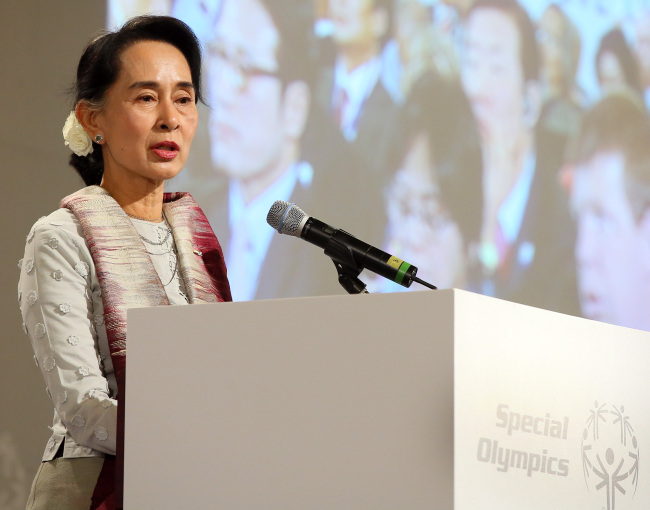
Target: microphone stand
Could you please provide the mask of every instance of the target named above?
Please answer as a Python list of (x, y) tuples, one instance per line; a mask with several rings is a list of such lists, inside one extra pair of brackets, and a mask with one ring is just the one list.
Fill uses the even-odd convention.
[[(324, 253), (331, 258), (337, 270), (339, 283), (350, 294), (369, 294), (366, 288), (366, 284), (357, 277), (365, 267), (358, 264), (354, 256), (354, 252), (344, 243), (337, 240), (335, 234), (328, 239)], [(436, 290), (435, 286), (418, 278), (414, 275), (411, 281), (418, 283), (431, 289)]]
[(338, 273), (338, 280), (342, 287), (350, 294), (369, 294), (366, 288), (366, 284), (357, 277), (361, 271), (359, 268), (342, 264), (332, 259)]
[(366, 284), (359, 279), (358, 276), (364, 268), (358, 265), (354, 257), (353, 252), (342, 243), (338, 242), (333, 235), (329, 240), (324, 253), (331, 258), (338, 272), (338, 280), (342, 287), (350, 294), (369, 294), (366, 288)]

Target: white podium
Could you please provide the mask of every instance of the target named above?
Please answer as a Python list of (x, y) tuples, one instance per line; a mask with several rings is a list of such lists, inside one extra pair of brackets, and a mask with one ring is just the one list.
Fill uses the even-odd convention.
[(129, 311), (125, 449), (124, 509), (389, 509), (650, 509), (650, 467), (643, 460), (650, 452), (650, 333), (606, 325), (459, 291), (452, 290), (140, 309)]

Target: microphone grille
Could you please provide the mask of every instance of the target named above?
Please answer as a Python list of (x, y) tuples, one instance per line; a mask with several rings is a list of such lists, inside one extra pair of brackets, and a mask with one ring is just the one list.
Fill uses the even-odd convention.
[(307, 215), (296, 205), (285, 201), (277, 200), (271, 207), (267, 216), (267, 223), (281, 234), (287, 234), (299, 237), (302, 229), (302, 225), (306, 219)]

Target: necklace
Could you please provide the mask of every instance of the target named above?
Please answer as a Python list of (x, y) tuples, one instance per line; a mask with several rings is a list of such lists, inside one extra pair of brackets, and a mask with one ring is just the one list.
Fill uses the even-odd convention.
[(169, 238), (172, 230), (168, 228), (165, 238), (159, 243), (150, 241), (140, 234), (140, 238), (146, 243), (166, 249), (166, 251), (158, 253), (150, 251), (145, 245), (145, 251), (152, 256), (159, 255), (157, 256), (166, 255), (168, 259), (168, 266), (171, 273), (171, 277), (167, 283), (163, 283), (163, 287), (166, 287), (176, 279), (177, 273), (180, 278), (180, 274), (178, 271), (178, 257), (174, 248), (173, 242), (169, 242), (167, 247), (161, 246), (166, 243)]
[[(139, 236), (144, 242), (153, 246), (160, 246), (164, 245), (171, 235), (172, 231), (167, 223), (165, 218), (164, 211), (162, 211), (159, 220), (163, 220), (163, 226), (156, 227), (161, 230), (164, 229), (167, 231), (165, 237), (159, 242), (149, 240), (146, 237), (139, 233)], [(131, 215), (127, 213), (127, 215), (135, 219), (141, 219)], [(150, 220), (142, 220), (145, 221), (149, 221)]]
[[(166, 242), (169, 238), (171, 234), (171, 228), (167, 227), (166, 228), (166, 234), (164, 238), (160, 241), (158, 242), (149, 240), (144, 236), (140, 233), (139, 236), (144, 242), (153, 246), (161, 246), (166, 243)], [(161, 227), (157, 227), (161, 229), (163, 228)]]
[[(160, 216), (165, 222), (157, 226), (151, 225), (151, 222), (147, 221), (147, 225), (136, 225), (136, 229), (140, 238), (144, 244), (145, 252), (151, 256), (166, 256), (167, 260), (167, 266), (170, 274), (169, 281), (165, 282), (161, 281), (163, 287), (167, 287), (175, 281), (179, 281), (179, 288), (180, 290), (181, 273), (178, 258), (176, 251), (171, 227), (167, 223), (164, 214)], [(139, 232), (150, 233), (156, 238), (160, 241), (152, 240)], [(158, 276), (162, 276), (160, 272)]]
[(174, 257), (174, 265), (172, 274), (170, 280), (166, 283), (167, 284), (163, 283), (163, 287), (165, 287), (172, 283), (175, 279), (178, 267), (178, 261), (177, 257)]

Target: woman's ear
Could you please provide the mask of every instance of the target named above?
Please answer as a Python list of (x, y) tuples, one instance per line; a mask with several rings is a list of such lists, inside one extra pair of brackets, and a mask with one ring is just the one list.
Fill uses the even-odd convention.
[(75, 109), (77, 119), (91, 139), (95, 140), (95, 136), (99, 134), (103, 135), (99, 120), (99, 111), (90, 107), (89, 103), (85, 101), (79, 101)]

